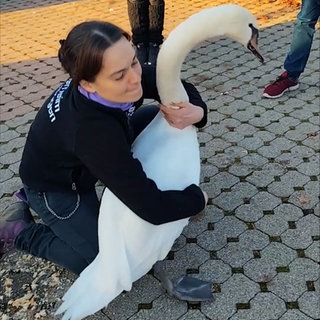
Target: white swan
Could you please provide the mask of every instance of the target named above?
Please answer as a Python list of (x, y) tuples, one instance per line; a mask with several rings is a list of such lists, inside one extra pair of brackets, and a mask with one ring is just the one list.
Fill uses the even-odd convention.
[[(156, 261), (161, 260), (165, 258), (174, 242), (188, 222), (188, 218), (157, 226), (151, 224), (141, 219), (130, 210), (109, 190), (105, 189), (102, 200), (99, 218), (99, 253), (93, 262), (85, 269), (63, 297), (63, 302), (55, 314), (64, 313), (63, 320), (79, 320), (105, 307), (124, 290), (128, 291), (132, 288), (132, 283), (147, 273)], [(257, 24), (254, 17), (244, 8), (234, 5), (226, 5), (204, 10), (192, 16), (172, 31), (162, 46), (157, 61), (157, 84), (161, 100), (165, 104), (176, 102), (187, 101), (188, 97), (180, 81), (180, 71), (183, 61), (190, 50), (198, 43), (210, 37), (225, 35), (242, 43), (246, 46), (256, 39)], [(199, 184), (200, 170), (200, 158), (196, 130), (193, 126), (180, 130), (171, 127), (163, 117), (160, 112), (138, 137), (132, 146), (134, 155), (140, 160), (147, 175), (156, 182), (160, 189), (183, 189), (192, 183)]]

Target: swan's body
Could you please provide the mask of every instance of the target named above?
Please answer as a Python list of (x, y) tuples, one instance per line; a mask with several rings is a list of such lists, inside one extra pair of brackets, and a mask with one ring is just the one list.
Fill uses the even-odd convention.
[[(85, 269), (63, 297), (64, 301), (56, 313), (64, 313), (63, 320), (74, 319), (81, 319), (95, 312), (104, 307), (124, 290), (130, 290), (133, 282), (147, 273), (156, 261), (164, 259), (172, 246), (174, 241), (181, 233), (188, 222), (188, 218), (156, 226), (141, 219), (128, 208), (106, 188), (103, 194), (99, 218), (99, 253), (93, 262)], [(155, 181), (160, 189), (183, 189), (192, 183), (199, 184), (200, 174), (200, 160), (196, 129), (190, 126), (182, 130), (176, 129), (170, 126), (160, 112), (137, 138), (133, 145), (134, 156), (138, 158), (142, 164), (147, 176)], [(204, 10), (191, 17), (173, 31), (165, 41), (158, 55), (157, 83), (161, 101), (165, 104), (176, 102), (187, 101), (188, 97), (180, 81), (180, 71), (183, 60), (189, 51), (198, 43), (207, 38), (225, 34), (222, 30), (226, 18), (218, 22), (220, 29), (208, 31), (215, 22), (212, 17), (231, 10), (235, 11), (233, 19), (237, 17), (236, 13), (247, 16), (246, 24), (255, 22), (253, 16), (244, 9), (237, 6), (223, 6)], [(205, 34), (197, 29), (201, 24), (205, 24), (207, 32)], [(247, 43), (250, 38), (249, 30), (243, 37)], [(209, 21), (203, 21), (205, 16)]]

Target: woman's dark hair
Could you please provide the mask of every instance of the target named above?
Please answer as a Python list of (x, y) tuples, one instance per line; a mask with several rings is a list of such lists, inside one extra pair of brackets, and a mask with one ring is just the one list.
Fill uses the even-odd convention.
[(69, 33), (65, 40), (60, 40), (60, 44), (61, 46), (58, 52), (58, 57), (62, 66), (72, 79), (74, 84), (78, 85), (81, 80), (85, 80), (90, 82), (94, 81), (102, 66), (103, 55), (106, 49), (111, 46), (122, 37), (124, 37), (130, 40), (130, 35), (120, 28), (110, 23), (101, 21), (88, 21), (76, 25)]

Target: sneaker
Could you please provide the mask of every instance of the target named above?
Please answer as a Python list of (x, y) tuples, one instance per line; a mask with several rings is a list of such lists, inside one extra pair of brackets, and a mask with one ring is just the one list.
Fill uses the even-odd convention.
[(291, 91), (295, 90), (299, 88), (299, 83), (296, 81), (290, 80), (286, 71), (281, 74), (281, 76), (277, 78), (274, 82), (267, 86), (264, 90), (263, 96), (269, 98), (276, 98), (280, 97), (287, 91)]
[(23, 230), (31, 223), (35, 223), (34, 222), (32, 215), (27, 204), (23, 202), (17, 202), (12, 204), (5, 210), (3, 215), (0, 215), (0, 258), (6, 253), (11, 250), (14, 246), (14, 242), (16, 238), (20, 233)]

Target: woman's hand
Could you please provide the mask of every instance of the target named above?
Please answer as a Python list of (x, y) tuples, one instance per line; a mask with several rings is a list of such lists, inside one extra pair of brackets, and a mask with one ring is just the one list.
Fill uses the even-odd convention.
[(169, 105), (164, 105), (160, 104), (160, 109), (168, 123), (172, 126), (179, 129), (183, 129), (188, 126), (194, 124), (198, 122), (202, 119), (204, 115), (204, 111), (201, 107), (194, 105), (189, 102), (180, 102), (182, 103), (177, 103)]
[[(189, 221), (194, 222), (201, 220), (204, 217), (205, 213), (205, 207), (202, 211), (195, 215), (191, 217), (190, 217)], [(208, 200), (208, 196), (206, 192), (202, 190), (205, 200), (205, 204), (207, 205)]]

